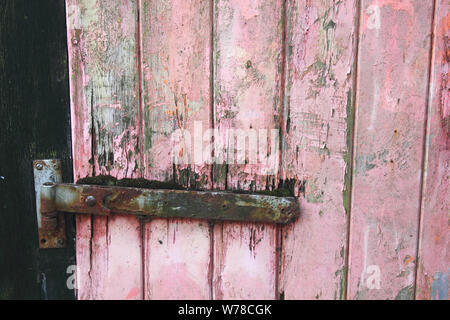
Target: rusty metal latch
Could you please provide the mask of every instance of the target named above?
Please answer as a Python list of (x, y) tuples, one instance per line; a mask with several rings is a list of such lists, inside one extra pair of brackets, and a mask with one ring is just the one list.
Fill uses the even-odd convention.
[[(41, 187), (47, 183), (58, 183), (62, 182), (61, 160), (34, 160), (33, 164), (35, 191), (36, 207), (39, 243), (40, 248), (61, 248), (65, 247), (66, 243), (65, 220), (63, 214), (59, 213), (52, 207), (53, 203), (41, 203)], [(53, 191), (51, 189), (45, 188), (42, 193)], [(52, 195), (43, 195), (43, 198), (50, 198), (53, 196)]]
[[(236, 221), (286, 224), (295, 220), (299, 214), (299, 208), (297, 200), (293, 197), (284, 197), (256, 194), (247, 194), (228, 192), (149, 189), (111, 186), (84, 185), (60, 183), (59, 179), (51, 179), (45, 182), (41, 179), (39, 196), (36, 190), (37, 199), (39, 199), (38, 214), (41, 220), (40, 228), (42, 236), (51, 237), (60, 228), (63, 222), (62, 213), (89, 214), (107, 216), (113, 214), (126, 214), (159, 218), (180, 218), (203, 219), (211, 221)], [(66, 240), (61, 242), (40, 238), (41, 247), (60, 247)], [(35, 173), (37, 163), (43, 164), (47, 170), (55, 169), (54, 163), (60, 163), (56, 160), (42, 160), (35, 163)]]

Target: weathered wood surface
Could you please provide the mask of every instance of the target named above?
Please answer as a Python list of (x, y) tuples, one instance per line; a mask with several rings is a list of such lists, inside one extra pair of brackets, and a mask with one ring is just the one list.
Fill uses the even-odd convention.
[(291, 226), (284, 228), (282, 235), (283, 246), (280, 281), (280, 295), (286, 299), (341, 299), (345, 298), (346, 278), (346, 262), (349, 213), (349, 195), (350, 187), (354, 81), (356, 73), (355, 67), (356, 47), (357, 1), (334, 2), (330, 1), (290, 1), (287, 10), (287, 43), (286, 94), (284, 110), (284, 120), (285, 132), (283, 144), (283, 179), (296, 181), (296, 194), (299, 198), (301, 215), (299, 220)]
[(450, 210), (449, 180), (450, 166), (450, 97), (449, 93), (450, 87), (449, 71), (450, 65), (450, 3), (445, 0), (437, 0), (434, 18), (434, 33), (431, 67), (431, 76), (428, 115), (428, 122), (426, 142), (426, 155), (424, 167), (424, 182), (422, 194), (422, 212), (419, 245), (416, 299), (448, 300), (450, 292), (449, 284), (450, 274), (450, 234), (449, 230)]
[[(176, 219), (144, 221), (122, 217), (113, 219), (77, 217), (77, 263), (79, 267), (79, 298), (212, 299), (374, 299), (445, 298), (444, 290), (448, 276), (448, 140), (448, 4), (443, 0), (429, 1), (410, 0), (316, 1), (159, 0), (111, 1), (66, 0), (67, 12), (75, 178), (101, 174), (132, 178), (139, 177), (177, 184), (193, 189), (244, 190), (271, 190), (286, 186), (296, 193), (302, 213), (296, 224), (283, 228), (263, 224), (221, 223), (213, 226), (201, 221)], [(234, 149), (222, 148), (238, 141), (228, 137), (232, 128), (239, 137), (266, 129), (268, 162), (239, 162)], [(214, 164), (197, 156), (200, 148), (202, 157), (211, 153), (220, 161)], [(212, 127), (217, 131), (213, 139), (203, 134)], [(271, 137), (271, 128), (280, 133), (280, 142)], [(191, 164), (179, 164), (174, 158), (186, 159)], [(174, 134), (189, 139), (173, 141)], [(215, 151), (204, 148), (213, 142)], [(434, 50), (431, 36), (434, 22)], [(199, 132), (200, 144), (194, 141)]]
[[(226, 146), (234, 144), (234, 139), (228, 136), (230, 129), (254, 130), (262, 130), (279, 129), (281, 107), (281, 95), (283, 28), (283, 0), (265, 0), (257, 2), (233, 0), (216, 0), (214, 4), (214, 109), (215, 128), (220, 132), (216, 144), (227, 140)], [(277, 229), (274, 225), (225, 223), (214, 226), (214, 266), (213, 299), (274, 299), (276, 295), (276, 286), (278, 259), (276, 247), (277, 241)], [(234, 190), (264, 190), (276, 184), (279, 159), (275, 157), (268, 165), (274, 167), (274, 173), (262, 174), (265, 167), (259, 163), (239, 164), (233, 147), (216, 155), (225, 163), (215, 166), (214, 181), (216, 187)]]
[[(189, 165), (174, 165), (172, 151), (177, 141), (172, 141), (176, 130), (193, 135), (196, 123), (206, 129), (211, 126), (210, 58), (211, 54), (211, 1), (183, 0), (142, 0), (140, 9), (142, 42), (142, 101), (144, 130), (143, 151), (145, 179), (176, 182), (186, 187), (195, 189), (202, 188), (211, 189), (211, 169), (202, 163), (197, 166), (194, 161)], [(210, 229), (207, 222), (172, 219), (170, 220), (155, 220), (145, 225), (145, 299), (210, 299)], [(187, 142), (179, 147), (177, 156), (193, 157), (193, 145)]]
[(424, 133), (426, 118), (427, 93), (433, 1), (380, 1), (361, 1), (361, 14), (356, 107), (355, 144), (350, 234), (348, 299), (410, 299), (414, 298), (417, 251)]
[[(67, 13), (72, 122), (75, 180), (91, 175), (108, 174), (118, 177), (141, 177), (139, 158), (139, 134), (140, 130), (139, 107), (137, 1), (131, 0), (116, 2), (66, 0)], [(78, 272), (77, 270), (78, 299), (133, 299), (142, 297), (141, 225), (136, 218), (124, 217), (87, 217), (79, 215), (77, 219), (77, 232), (76, 243)]]

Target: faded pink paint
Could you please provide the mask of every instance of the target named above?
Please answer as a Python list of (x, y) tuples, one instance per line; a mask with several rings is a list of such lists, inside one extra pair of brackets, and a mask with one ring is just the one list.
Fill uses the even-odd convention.
[[(210, 65), (210, 45), (211, 31), (203, 25), (210, 20), (210, 5), (205, 1), (142, 1), (141, 6), (142, 51), (143, 99), (144, 130), (150, 130), (144, 133), (145, 153), (145, 177), (161, 180), (171, 180), (172, 174), (171, 133), (178, 129), (193, 131), (195, 121), (201, 122), (204, 128), (210, 128), (210, 114), (211, 98), (209, 77)], [(204, 166), (194, 169), (200, 175), (209, 175), (209, 169)]]
[[(274, 225), (226, 223), (209, 226), (207, 222), (173, 219), (144, 222), (125, 216), (99, 217), (77, 216), (78, 299), (273, 299), (280, 296), (286, 299), (375, 299), (412, 298), (417, 283), (416, 299), (445, 298), (445, 276), (449, 277), (448, 230), (449, 114), (448, 72), (449, 64), (449, 5), (447, 0), (436, 0), (431, 85), (428, 81), (432, 3), (415, 0), (362, 0), (335, 1), (229, 0), (134, 0), (102, 2), (83, 0), (66, 0), (74, 167), (75, 180), (93, 174), (109, 174), (119, 177), (142, 177), (164, 181), (174, 181), (190, 188), (246, 190), (271, 189), (286, 179), (294, 179), (302, 215), (294, 224), (278, 230)], [(178, 129), (194, 133), (194, 121), (199, 121), (205, 130), (213, 126), (221, 132), (216, 141), (225, 140), (228, 129), (280, 129), (282, 134), (281, 157), (272, 160), (276, 173), (268, 176), (263, 164), (199, 165), (173, 165), (171, 133)], [(367, 288), (374, 271), (379, 267), (381, 278), (380, 289)], [(351, 159), (353, 111), (356, 115), (353, 159)], [(192, 153), (193, 144), (178, 151), (184, 154)], [(428, 84), (431, 104), (426, 115)], [(422, 190), (421, 172), (423, 158), (425, 171)], [(422, 152), (426, 132), (426, 157)]]
[(353, 106), (353, 83), (356, 72), (354, 68), (356, 52), (356, 27), (357, 1), (346, 1), (338, 4), (333, 2), (315, 2), (299, 1), (288, 6), (288, 22), (290, 26), (287, 35), (287, 45), (292, 47), (291, 54), (287, 57), (285, 121), (286, 126), (283, 153), (283, 178), (296, 179), (301, 211), (299, 221), (283, 229), (283, 250), (280, 281), (280, 289), (285, 299), (343, 299), (345, 294), (348, 215), (346, 211), (344, 191), (350, 187), (345, 182), (350, 169), (346, 159), (350, 159), (350, 150), (346, 140), (351, 133), (352, 113), (346, 109), (348, 105)]
[[(362, 16), (361, 28), (361, 32), (364, 33), (367, 31), (368, 26), (368, 22), (371, 17), (375, 19), (376, 17), (372, 15), (380, 14), (379, 18), (381, 23), (383, 23), (381, 19), (382, 18), (381, 14), (381, 10), (384, 10), (403, 11), (413, 18), (415, 9), (411, 0), (375, 0), (362, 9), (367, 13)], [(372, 9), (376, 10), (380, 10), (379, 12), (372, 11)]]
[[(275, 298), (276, 274), (277, 267), (276, 252), (276, 232), (272, 226), (231, 223), (224, 223), (216, 226), (214, 230), (215, 240), (214, 255), (214, 281), (213, 285), (214, 299), (265, 299), (269, 300)], [(265, 231), (266, 228), (270, 228), (269, 232)]]
[(424, 181), (422, 205), (421, 230), (419, 247), (416, 299), (449, 299), (450, 295), (449, 283), (450, 275), (450, 198), (449, 194), (450, 156), (450, 80), (449, 76), (450, 62), (450, 3), (445, 0), (438, 0), (435, 11), (434, 45), (432, 61), (432, 73), (430, 87), (430, 104), (428, 110), (428, 122), (426, 148), (426, 158), (424, 168)]
[[(211, 31), (207, 26), (211, 23), (211, 9), (209, 1), (181, 0), (141, 0), (141, 8), (143, 95), (144, 139), (144, 162), (145, 178), (166, 181), (175, 181), (189, 188), (210, 188), (210, 169), (207, 165), (193, 166), (177, 166), (174, 171), (172, 156), (173, 145), (171, 134), (178, 129), (187, 130), (193, 134), (195, 121), (200, 122), (206, 130), (211, 126), (211, 98), (209, 73), (210, 69)], [(157, 219), (145, 225), (145, 299), (210, 299), (210, 237), (208, 224), (177, 219), (163, 220)], [(185, 145), (182, 152), (192, 153)]]
[[(80, 287), (79, 295), (79, 299), (95, 299), (122, 300), (127, 298), (142, 299), (142, 266), (140, 230), (140, 225), (136, 218), (131, 218), (128, 216), (119, 216), (103, 217), (96, 217), (92, 220), (94, 221), (91, 246), (90, 250), (83, 253), (91, 256), (90, 269), (87, 274), (77, 274), (83, 284), (89, 282), (89, 287)], [(137, 289), (139, 293), (132, 296), (128, 293)]]
[(73, 139), (72, 154), (77, 155), (73, 157), (74, 178), (77, 179), (87, 176), (92, 173), (92, 167), (86, 159), (90, 158), (92, 153), (91, 138), (90, 131), (91, 115), (90, 108), (88, 107), (84, 89), (87, 85), (88, 81), (88, 76), (85, 71), (85, 65), (83, 62), (84, 43), (80, 37), (81, 33), (80, 24), (80, 8), (77, 2), (66, 1), (67, 11), (67, 38), (70, 81), (71, 112), (72, 126), (71, 131)]
[[(68, 50), (71, 111), (72, 141), (73, 167), (75, 180), (92, 174), (92, 168), (88, 160), (92, 153), (91, 139), (89, 126), (91, 117), (90, 108), (88, 108), (84, 91), (86, 80), (85, 65), (81, 62), (83, 58), (83, 49), (79, 32), (80, 9), (76, 2), (66, 2), (67, 24), (67, 40)], [(87, 295), (90, 288), (90, 281), (88, 277), (84, 278), (84, 275), (88, 275), (91, 268), (90, 256), (85, 253), (90, 252), (91, 244), (91, 216), (76, 216), (76, 250), (77, 272), (77, 296), (80, 298)]]
[[(267, 130), (279, 128), (279, 118), (281, 111), (280, 90), (282, 50), (282, 1), (274, 0), (265, 0), (260, 3), (234, 0), (224, 0), (215, 2), (215, 68), (214, 72), (215, 96), (215, 121), (223, 140), (226, 141), (225, 133), (230, 129), (263, 129)], [(261, 174), (262, 164), (248, 164), (246, 165), (231, 165), (229, 169), (228, 184), (231, 189), (248, 190), (254, 182), (256, 189), (265, 189), (268, 177)], [(224, 152), (221, 160), (225, 161), (231, 154)], [(217, 185), (223, 187), (225, 181), (214, 181)], [(268, 179), (273, 180), (274, 176)]]
[[(136, 55), (136, 1), (123, 1), (118, 5), (103, 5), (77, 0), (66, 0), (70, 75), (71, 105), (73, 132), (74, 180), (93, 174), (111, 174), (119, 177), (132, 177), (140, 175), (136, 165), (136, 159), (134, 150), (138, 135), (138, 108), (137, 99), (138, 91)], [(116, 216), (111, 218), (78, 216), (77, 221), (77, 283), (79, 299), (109, 299), (142, 298), (142, 265), (140, 233), (140, 224), (136, 218)], [(130, 120), (134, 125), (126, 126), (127, 121), (123, 118)], [(130, 291), (136, 292), (137, 287), (139, 293), (130, 295)], [(123, 87), (122, 91), (115, 88)]]
[[(267, 130), (279, 128), (279, 116), (281, 112), (281, 82), (282, 42), (283, 26), (282, 22), (283, 8), (282, 1), (276, 0), (252, 1), (220, 0), (215, 2), (214, 15), (215, 19), (214, 50), (215, 124), (223, 141), (227, 140), (226, 134), (229, 129), (263, 129)], [(276, 281), (278, 261), (276, 247), (276, 227), (271, 225), (223, 223), (214, 227), (214, 261), (213, 298), (218, 299), (274, 299), (276, 295)], [(277, 177), (262, 174), (263, 166), (259, 164), (230, 164), (227, 172), (220, 166), (215, 167), (215, 187), (236, 190), (264, 190), (276, 181)], [(224, 160), (233, 156), (234, 150), (229, 150), (232, 154), (224, 152)], [(276, 174), (279, 167), (275, 164)]]
[(145, 297), (149, 299), (210, 299), (209, 272), (209, 255), (210, 248), (208, 224), (204, 221), (193, 221), (189, 222), (170, 219), (170, 220), (159, 220), (155, 223), (147, 224), (145, 241), (147, 250), (145, 260), (146, 264), (145, 275), (146, 287)]
[[(380, 28), (366, 29), (360, 36), (356, 109), (355, 146), (351, 216), (348, 299), (412, 299), (414, 291), (421, 182), (421, 169), (423, 153), (424, 129), (430, 43), (429, 35), (432, 18), (432, 2), (417, 1), (403, 1), (412, 4), (414, 8), (413, 15), (395, 6), (385, 6), (381, 12), (381, 21)], [(368, 14), (366, 10), (375, 1), (362, 1), (362, 15)], [(378, 269), (381, 282), (377, 283)]]

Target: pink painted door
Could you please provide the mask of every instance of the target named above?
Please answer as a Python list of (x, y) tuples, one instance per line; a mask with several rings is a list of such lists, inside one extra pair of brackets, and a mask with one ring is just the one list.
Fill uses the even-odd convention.
[(186, 219), (144, 220), (128, 216), (77, 216), (77, 288), (80, 299), (448, 299), (450, 271), (449, 240), (449, 80), (449, 5), (447, 0), (318, 0), (116, 0), (110, 1), (66, 0), (75, 181), (86, 176), (110, 175), (116, 178), (142, 178), (179, 184), (188, 189), (251, 191), (288, 189), (296, 195), (301, 211), (299, 220), (286, 226), (250, 223), (214, 223)]

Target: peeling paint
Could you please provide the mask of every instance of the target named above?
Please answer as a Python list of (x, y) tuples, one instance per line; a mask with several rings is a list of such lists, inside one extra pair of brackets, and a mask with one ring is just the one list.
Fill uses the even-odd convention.
[(401, 289), (397, 294), (395, 298), (395, 300), (412, 300), (414, 297), (414, 287), (415, 286), (411, 285)]

